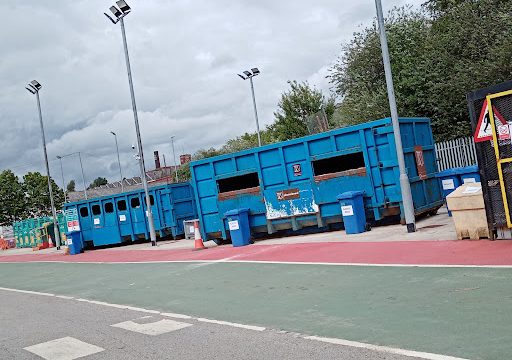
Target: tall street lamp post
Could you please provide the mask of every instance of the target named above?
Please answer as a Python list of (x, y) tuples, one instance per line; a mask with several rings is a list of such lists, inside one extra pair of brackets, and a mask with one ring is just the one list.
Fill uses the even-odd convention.
[(120, 160), (119, 149), (118, 145), (117, 136), (115, 132), (111, 131), (110, 133), (114, 136), (115, 140), (117, 155), (120, 177), (122, 192), (124, 192), (123, 176), (122, 172), (122, 168)]
[(391, 66), (388, 45), (381, 0), (375, 0), (380, 36), (381, 47), (385, 73), (390, 110), (391, 114), (398, 161), (400, 176), (400, 183), (405, 219), (408, 233), (416, 231), (414, 208), (410, 184), (406, 169), (402, 143), (398, 117)]
[(253, 77), (254, 77), (260, 74), (260, 72), (258, 68), (252, 68), (251, 71), (243, 71), (244, 75), (238, 74), (238, 76), (245, 80), (249, 79), (250, 81), (253, 104), (257, 130), (258, 143), (261, 148), (262, 145), (261, 138), (260, 134), (259, 121), (256, 102), (254, 88), (253, 81)]
[[(76, 152), (68, 154), (65, 155), (57, 156), (58, 159), (60, 159), (71, 156), (76, 155), (78, 155), (79, 159), (80, 166), (81, 170), (82, 180), (84, 190), (84, 196), (87, 201), (88, 198), (87, 189), (84, 172), (81, 156), (81, 153), (79, 152)], [(62, 161), (61, 163), (61, 169), (62, 167)]]
[(146, 200), (147, 214), (150, 233), (150, 238), (152, 246), (156, 246), (156, 235), (154, 222), (147, 182), (146, 175), (144, 157), (138, 118), (131, 70), (124, 23), (124, 17), (130, 13), (131, 9), (124, 0), (116, 1), (117, 8), (116, 6), (111, 6), (110, 10), (114, 17), (114, 18), (105, 13), (106, 16), (115, 24), (120, 23), (123, 42), (128, 79), (132, 104), (136, 134), (137, 137), (138, 151), (140, 158), (139, 164), (140, 164), (141, 179), (143, 184)]
[(57, 156), (57, 158), (60, 162), (60, 166), (62, 179), (62, 182), (64, 194), (64, 201), (67, 202), (67, 191), (65, 183), (63, 168), (62, 162), (62, 158), (61, 156)]
[(174, 162), (174, 168), (176, 183), (178, 183), (179, 182), (177, 168), (176, 156), (175, 155), (174, 140), (175, 136), (171, 136), (171, 141), (173, 154)]
[(55, 205), (53, 195), (52, 185), (51, 180), (48, 160), (45, 135), (42, 114), (40, 102), (39, 92), (42, 87), (40, 83), (33, 79), (26, 87), (26, 88), (31, 94), (36, 95), (40, 125), (45, 164), (47, 176), (50, 201), (51, 209), (53, 218), (54, 230), (55, 237), (57, 250), (59, 250), (61, 245), (60, 237), (60, 233), (58, 225)]

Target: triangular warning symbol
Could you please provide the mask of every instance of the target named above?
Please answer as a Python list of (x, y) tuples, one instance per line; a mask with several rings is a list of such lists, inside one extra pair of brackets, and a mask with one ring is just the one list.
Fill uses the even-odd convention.
[[(474, 142), (481, 142), (489, 140), (492, 140), (492, 127), (490, 121), (488, 106), (488, 102), (484, 101), (474, 136)], [(493, 105), (493, 113), (497, 129), (499, 125), (506, 125), (507, 123), (505, 119)]]

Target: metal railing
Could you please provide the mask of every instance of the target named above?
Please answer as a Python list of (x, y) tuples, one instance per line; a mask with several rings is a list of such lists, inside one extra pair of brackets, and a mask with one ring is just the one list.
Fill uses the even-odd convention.
[(477, 160), (475, 144), (472, 137), (467, 137), (465, 138), (460, 138), (442, 142), (436, 143), (435, 147), (439, 171), (441, 171), (452, 168), (469, 166), (477, 164)]

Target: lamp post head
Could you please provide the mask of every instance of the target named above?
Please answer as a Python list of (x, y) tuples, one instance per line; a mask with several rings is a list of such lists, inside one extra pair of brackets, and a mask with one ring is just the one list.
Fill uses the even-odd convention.
[(110, 131), (111, 134), (115, 136), (116, 136), (116, 133), (112, 131)]
[(251, 71), (243, 71), (243, 74), (245, 75), (237, 74), (237, 75), (244, 80), (246, 80), (256, 76), (260, 74), (260, 70), (257, 68), (252, 68)]
[(62, 156), (56, 156), (56, 158), (60, 160), (61, 158), (62, 160)]
[(117, 22), (123, 18), (129, 13), (131, 12), (131, 8), (130, 7), (125, 1), (121, 0), (116, 2), (117, 7), (112, 5), (109, 9), (113, 16), (113, 17), (104, 12), (104, 14), (112, 23), (117, 24)]
[(42, 86), (38, 81), (34, 80), (33, 80), (25, 87), (30, 93), (34, 94), (38, 93)]

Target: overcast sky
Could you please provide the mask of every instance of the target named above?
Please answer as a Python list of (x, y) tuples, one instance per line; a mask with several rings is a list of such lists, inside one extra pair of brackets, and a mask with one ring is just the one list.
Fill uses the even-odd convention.
[[(262, 74), (254, 80), (261, 126), (271, 123), (281, 93), (288, 88), (287, 80), (307, 81), (328, 93), (329, 85), (325, 78), (328, 69), (340, 51), (341, 44), (349, 40), (353, 32), (370, 23), (375, 13), (374, 0), (319, 0), (313, 1), (237, 0), (131, 0), (132, 12), (125, 20), (147, 169), (154, 168), (152, 152), (158, 149), (171, 163), (170, 136), (175, 135), (176, 153), (192, 153), (201, 148), (222, 145), (227, 139), (255, 130), (249, 83), (241, 80), (235, 73), (258, 66)], [(42, 84), (41, 97), (52, 177), (61, 185), (60, 165), (55, 156), (82, 152), (87, 184), (98, 176), (105, 176), (111, 181), (119, 180), (114, 138), (109, 131), (118, 133), (122, 167), (126, 177), (138, 176), (137, 166), (131, 147), (136, 141), (119, 24), (114, 26), (102, 14), (115, 1), (105, 0), (1, 0), (0, 5), (0, 41), (2, 48), (0, 59), (0, 169), (12, 168), (19, 176), (31, 171), (44, 171), (36, 99), (23, 88), (28, 81), (36, 79)], [(71, 155), (63, 160), (66, 183), (73, 178), (81, 188), (78, 158)], [(385, 10), (405, 4), (420, 5), (421, 0), (383, 0)]]

